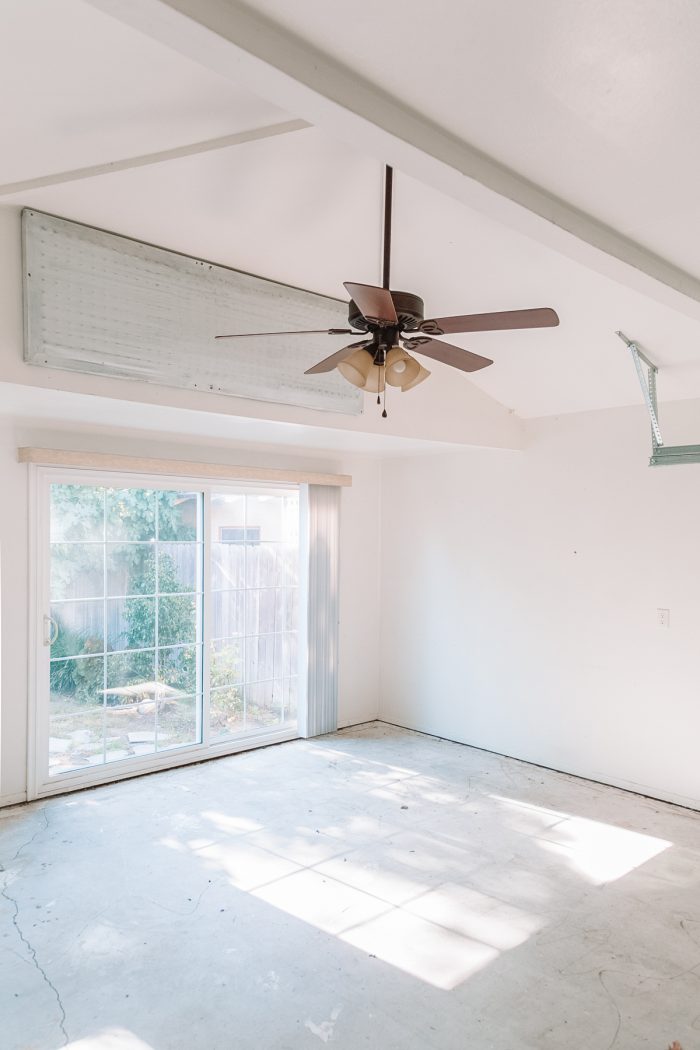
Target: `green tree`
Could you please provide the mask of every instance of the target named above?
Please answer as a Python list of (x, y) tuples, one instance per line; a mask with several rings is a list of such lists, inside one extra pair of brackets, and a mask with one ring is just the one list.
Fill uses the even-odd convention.
[[(139, 599), (128, 600), (125, 609), (125, 619), (127, 623), (126, 646), (129, 650), (147, 649), (155, 643), (162, 646), (187, 645), (167, 662), (167, 672), (162, 666), (159, 670), (159, 681), (167, 680), (168, 686), (190, 692), (196, 661), (194, 643), (196, 634), (195, 623), (195, 595), (173, 593), (180, 589), (180, 583), (175, 563), (170, 556), (161, 554), (159, 558), (157, 581), (155, 559), (151, 560), (140, 580), (139, 593), (154, 594), (157, 582), (160, 594), (158, 600), (158, 637), (155, 639), (155, 608), (154, 603)], [(143, 654), (144, 659), (140, 661), (136, 652), (131, 658), (132, 678), (136, 680), (147, 676), (151, 658), (150, 654)]]
[[(57, 484), (51, 486), (51, 598), (76, 596), (76, 582), (88, 576), (97, 582), (102, 571), (102, 542), (135, 541), (120, 548), (121, 567), (132, 581), (132, 594), (155, 595), (156, 579), (155, 547), (144, 556), (144, 542), (185, 542), (197, 539), (197, 496), (173, 491)], [(182, 590), (174, 560), (161, 551), (158, 568), (159, 599), (125, 599), (125, 647), (135, 649), (194, 642), (194, 597), (173, 593)], [(64, 623), (57, 613), (58, 636), (51, 650), (51, 693), (69, 696), (75, 701), (94, 704), (103, 690), (103, 663), (101, 659), (59, 659), (77, 654), (103, 653), (103, 638), (84, 637)], [(148, 680), (153, 674), (152, 654), (134, 652), (119, 666), (112, 657), (110, 678), (121, 671), (129, 681)], [(183, 650), (178, 660), (170, 660), (167, 683), (176, 688), (190, 689), (195, 660), (194, 649)], [(159, 600), (159, 630), (155, 639), (155, 600)]]

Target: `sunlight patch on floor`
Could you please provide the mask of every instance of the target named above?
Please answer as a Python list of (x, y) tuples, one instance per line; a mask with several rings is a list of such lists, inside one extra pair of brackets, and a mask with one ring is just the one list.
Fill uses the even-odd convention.
[(106, 1029), (99, 1033), (71, 1043), (62, 1045), (61, 1050), (156, 1050), (152, 1045), (148, 1044), (126, 1029), (118, 1028)]
[[(423, 804), (436, 811), (433, 819), (417, 826), (386, 830), (376, 818), (360, 812), (369, 836), (355, 840), (349, 829), (351, 814), (340, 804), (331, 828), (321, 817), (327, 815), (322, 804), (315, 824), (277, 818), (266, 826), (260, 821), (214, 808), (201, 811), (202, 831), (211, 830), (214, 840), (161, 838), (163, 846), (197, 855), (212, 873), (223, 874), (232, 886), (440, 990), (454, 989), (505, 953), (520, 946), (548, 926), (548, 904), (557, 905), (559, 875), (571, 870), (579, 879), (599, 884), (624, 876), (671, 846), (671, 842), (624, 828), (496, 794), (485, 795), (493, 809), (487, 823), (477, 798), (465, 808), (459, 795), (434, 777), (417, 776), (392, 787), (391, 804), (401, 812)], [(515, 884), (493, 883), (492, 870), (496, 864), (489, 821), (515, 834), (511, 847), (524, 857), (545, 851), (553, 856), (549, 871), (534, 872), (529, 865), (514, 868)], [(372, 807), (389, 792), (379, 769), (362, 782), (360, 793)], [(450, 809), (458, 834), (448, 838), (439, 833), (443, 805)], [(481, 877), (482, 886), (465, 886), (465, 880)]]
[(342, 935), (341, 939), (410, 975), (443, 990), (451, 990), (496, 959), (501, 953), (491, 946), (464, 937), (452, 930), (427, 921), (402, 909), (394, 909), (387, 913), (364, 923)]
[(445, 883), (405, 905), (408, 910), (432, 922), (456, 932), (463, 936), (502, 951), (516, 947), (526, 941), (530, 936), (544, 928), (546, 922), (544, 918), (524, 911), (495, 898), (456, 883)]
[(417, 978), (443, 990), (450, 990), (496, 959), (502, 951), (515, 947), (545, 925), (544, 919), (458, 885), (445, 883), (427, 891), (419, 882), (414, 883), (412, 898), (399, 907), (391, 903), (392, 898), (406, 898), (407, 882), (401, 877), (399, 886), (392, 889), (391, 880), (397, 877), (389, 871), (382, 872), (382, 896), (376, 895), (320, 872), (305, 869), (253, 891), (253, 895), (277, 908), (318, 928)]
[(233, 816), (217, 811), (203, 811), (201, 814), (202, 818), (209, 820), (217, 830), (230, 834), (246, 834), (253, 831), (260, 830), (265, 826), (261, 822), (241, 816)]
[(544, 850), (565, 858), (574, 870), (598, 885), (619, 879), (652, 859), (673, 845), (670, 841), (595, 820), (575, 816), (501, 796), (489, 796), (515, 813), (537, 814), (544, 821), (542, 831), (534, 837)]

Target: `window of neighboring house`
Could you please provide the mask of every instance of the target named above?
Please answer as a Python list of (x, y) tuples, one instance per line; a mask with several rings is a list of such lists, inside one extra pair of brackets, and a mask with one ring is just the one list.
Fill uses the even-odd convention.
[(248, 525), (244, 527), (240, 526), (219, 526), (219, 541), (223, 543), (240, 544), (259, 544), (261, 541), (261, 527)]

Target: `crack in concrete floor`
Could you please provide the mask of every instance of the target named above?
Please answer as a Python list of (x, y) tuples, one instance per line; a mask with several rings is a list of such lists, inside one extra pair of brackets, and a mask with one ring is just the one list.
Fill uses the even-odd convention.
[(24, 850), (31, 846), (40, 834), (45, 833), (49, 827), (49, 821), (46, 805), (39, 810), (44, 822), (43, 826), (37, 829), (31, 837), (19, 847), (7, 866), (0, 865), (0, 870), (6, 877), (0, 895), (13, 907), (12, 924), (17, 933), (20, 940), (29, 954), (31, 962), (43, 981), (55, 997), (59, 1010), (59, 1015), (58, 1025), (64, 1039), (64, 1046), (68, 1045), (70, 1041), (66, 1026), (67, 1021), (65, 1008), (58, 990), (39, 960), (36, 949), (24, 932), (19, 920), (20, 910), (18, 900), (8, 892), (8, 885), (11, 885), (11, 865), (17, 861)]

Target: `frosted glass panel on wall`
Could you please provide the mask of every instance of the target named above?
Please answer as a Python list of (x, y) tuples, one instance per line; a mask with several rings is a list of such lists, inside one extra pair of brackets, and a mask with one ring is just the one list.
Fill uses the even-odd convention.
[(25, 360), (35, 365), (232, 395), (354, 415), (362, 412), (362, 395), (336, 372), (304, 377), (306, 368), (344, 346), (353, 337), (320, 335), (214, 341), (215, 334), (347, 327), (347, 306), (343, 302), (205, 262), (26, 208), (22, 215), (24, 256)]

